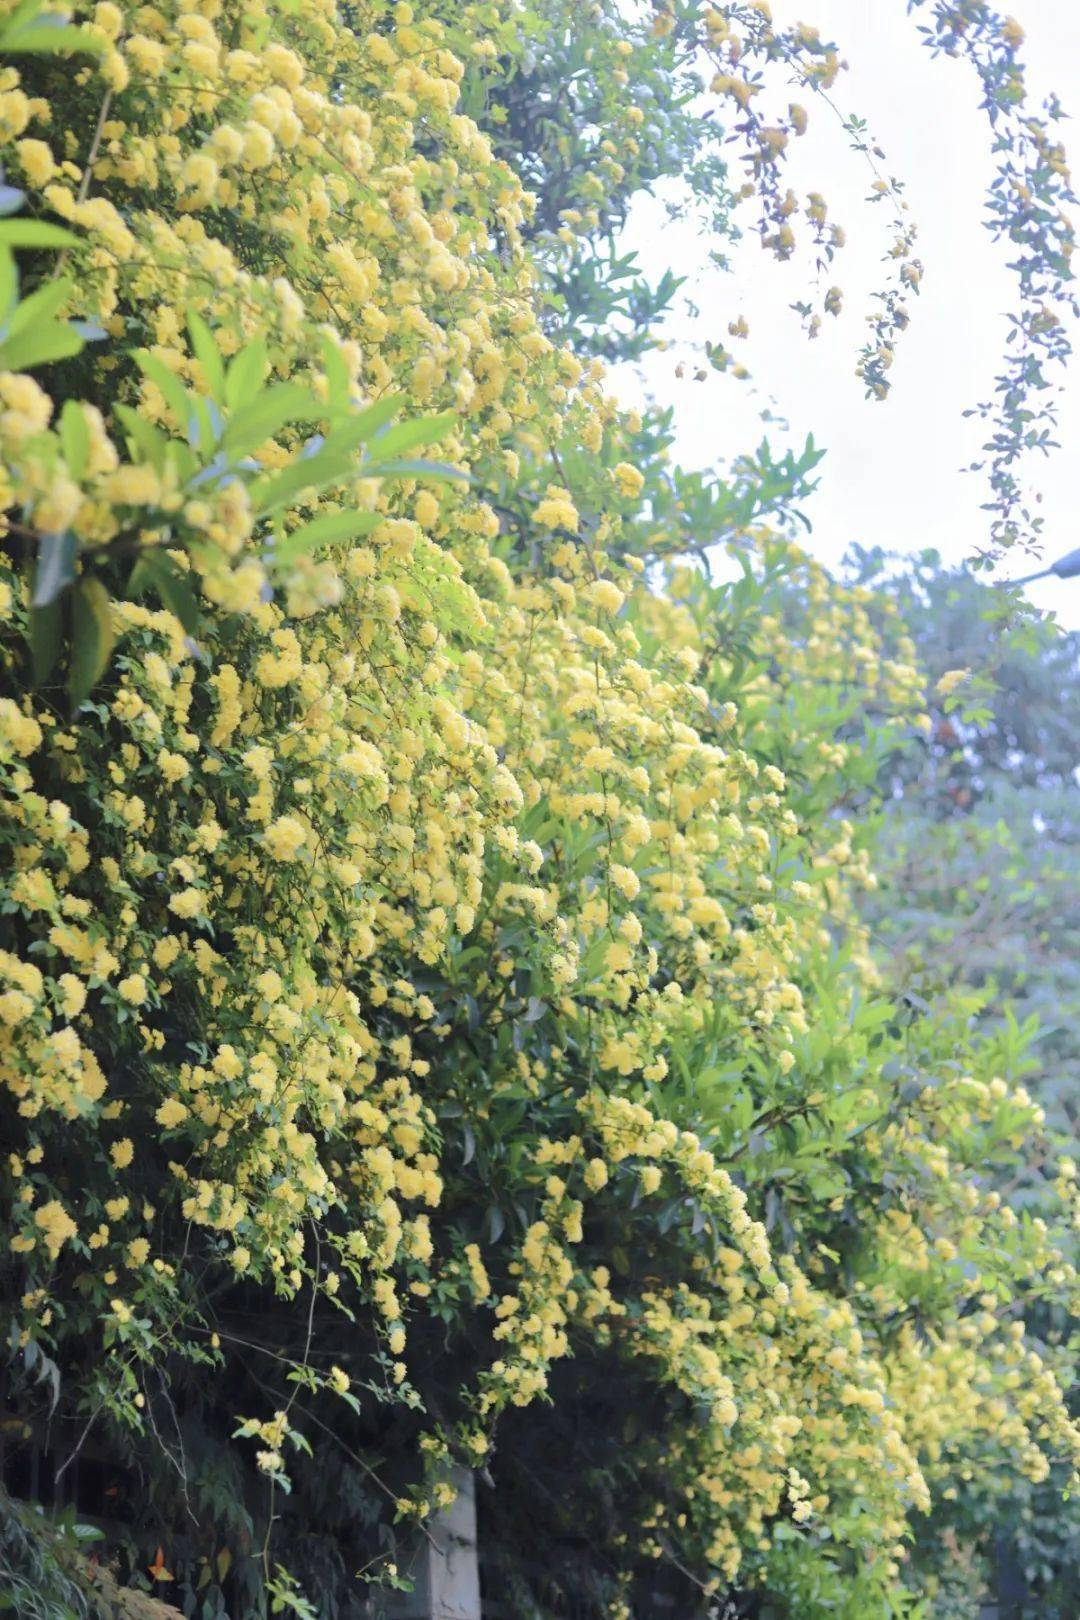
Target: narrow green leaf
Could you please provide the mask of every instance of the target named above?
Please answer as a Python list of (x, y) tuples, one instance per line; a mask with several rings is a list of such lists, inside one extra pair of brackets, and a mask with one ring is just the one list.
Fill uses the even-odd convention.
[(325, 545), (336, 544), (370, 532), (383, 520), (379, 514), (359, 510), (327, 513), (296, 529), (277, 544), (269, 554), (269, 560), (274, 564), (288, 563)]
[(394, 476), (407, 477), (424, 477), (436, 480), (456, 479), (465, 482), (471, 482), (471, 476), (463, 470), (448, 463), (421, 460), (397, 460), (372, 464), (365, 463), (359, 470), (359, 476), (378, 478)]
[(69, 673), (69, 691), (72, 707), (76, 708), (89, 694), (107, 668), (115, 641), (110, 614), (110, 597), (104, 585), (98, 579), (84, 578), (79, 581), (73, 598), (72, 621), (72, 645)]
[(41, 686), (47, 681), (55, 666), (59, 655), (63, 620), (62, 599), (58, 597), (47, 605), (39, 608), (31, 607), (28, 622), (28, 631), (34, 680), (36, 685)]
[(224, 389), (224, 398), (227, 408), (234, 413), (255, 397), (261, 387), (268, 368), (267, 346), (263, 338), (257, 337), (247, 344), (232, 358), (227, 370)]
[(373, 441), (367, 457), (370, 461), (379, 462), (395, 456), (400, 452), (433, 443), (446, 436), (457, 420), (455, 412), (444, 412), (439, 415), (407, 421), (390, 428)]
[(132, 408), (124, 405), (116, 405), (115, 411), (125, 428), (133, 457), (147, 462), (160, 473), (163, 469), (169, 441), (161, 430)]
[(81, 479), (86, 467), (90, 446), (90, 437), (83, 408), (77, 401), (70, 399), (65, 402), (60, 418), (59, 431), (65, 459), (71, 477), (77, 482)]
[(360, 441), (373, 437), (401, 408), (404, 402), (403, 395), (385, 395), (348, 418), (346, 425), (357, 435)]
[(348, 408), (351, 380), (348, 369), (338, 346), (328, 337), (324, 337), (321, 346), (323, 361), (323, 368), (328, 384), (328, 400), (332, 409), (344, 411)]
[(4, 48), (9, 37), (14, 37), (18, 32), (34, 25), (43, 9), (44, 0), (19, 0), (6, 17), (0, 28), (0, 49)]
[(18, 275), (15, 257), (7, 247), (0, 246), (0, 326), (11, 317), (17, 307), (18, 295)]
[(222, 445), (231, 455), (241, 456), (257, 448), (274, 436), (285, 426), (295, 422), (318, 420), (323, 412), (308, 389), (299, 383), (284, 383), (261, 391), (250, 404), (231, 418), (222, 437)]
[(11, 249), (24, 248), (69, 248), (79, 245), (80, 238), (64, 228), (48, 222), (18, 217), (0, 220), (0, 245)]
[[(188, 424), (189, 438), (203, 456), (208, 456), (221, 437), (214, 427), (211, 405), (205, 397), (191, 392), (189, 399), (191, 414)], [(217, 418), (220, 424), (220, 414)]]
[(0, 51), (4, 54), (100, 54), (104, 42), (76, 26), (37, 26), (5, 33), (0, 40)]
[(14, 336), (33, 323), (51, 321), (58, 313), (73, 289), (74, 283), (71, 277), (60, 277), (48, 282), (19, 303), (11, 318), (8, 336)]
[(335, 455), (322, 451), (312, 456), (298, 456), (283, 469), (268, 480), (258, 482), (252, 489), (253, 507), (257, 517), (266, 516), (293, 502), (302, 491), (309, 490), (317, 492), (347, 477), (353, 466), (349, 454)]
[(54, 321), (23, 331), (0, 344), (0, 367), (10, 371), (23, 371), (79, 354), (84, 346), (84, 340), (71, 323)]
[(186, 433), (190, 414), (190, 395), (181, 380), (159, 359), (145, 350), (136, 350), (133, 357), (148, 380), (156, 385), (178, 422), (181, 432)]
[(220, 404), (225, 402), (225, 370), (223, 360), (215, 337), (208, 324), (198, 312), (191, 308), (186, 316), (193, 353), (201, 365), (210, 394)]
[(334, 428), (317, 451), (310, 455), (299, 455), (280, 472), (256, 484), (252, 491), (253, 506), (257, 516), (265, 516), (281, 508), (304, 490), (320, 491), (364, 472), (364, 466), (355, 460), (358, 449), (400, 405), (398, 398), (386, 397), (356, 414), (351, 415)]

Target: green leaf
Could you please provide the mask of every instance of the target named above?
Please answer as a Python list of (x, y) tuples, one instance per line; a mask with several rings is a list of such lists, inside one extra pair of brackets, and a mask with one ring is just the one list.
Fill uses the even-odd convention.
[(348, 369), (338, 346), (329, 337), (324, 337), (321, 346), (323, 361), (323, 367), (328, 383), (328, 402), (334, 410), (347, 411), (352, 383)]
[(47, 681), (56, 664), (60, 649), (63, 618), (62, 601), (59, 597), (41, 608), (31, 607), (28, 619), (28, 632), (35, 685), (41, 686)]
[(192, 349), (202, 368), (212, 398), (220, 404), (224, 402), (225, 392), (225, 368), (216, 340), (209, 326), (199, 313), (191, 308), (186, 316)]
[(196, 637), (200, 624), (200, 608), (190, 580), (164, 550), (149, 547), (141, 554), (131, 577), (129, 588), (137, 595), (147, 583), (156, 591), (165, 606), (177, 618), (188, 635)]
[(335, 462), (331, 468), (330, 458), (320, 456), (310, 457), (299, 456), (270, 480), (256, 484), (253, 491), (254, 510), (257, 517), (265, 517), (294, 502), (301, 492), (309, 490), (316, 492), (345, 477), (348, 469), (348, 463), (343, 467)]
[(155, 384), (178, 421), (181, 431), (186, 433), (190, 416), (190, 396), (183, 383), (162, 361), (145, 350), (136, 350), (133, 357), (148, 380)]
[(163, 432), (133, 408), (123, 405), (117, 405), (114, 410), (126, 429), (128, 443), (134, 459), (140, 459), (150, 464), (159, 472), (163, 470), (169, 441)]
[(13, 336), (22, 331), (31, 323), (51, 321), (63, 306), (73, 289), (74, 283), (71, 277), (60, 277), (48, 282), (19, 303), (11, 318), (7, 336)]
[(335, 544), (372, 531), (383, 519), (379, 514), (358, 510), (327, 513), (296, 529), (277, 543), (269, 554), (269, 561), (274, 564), (288, 563), (324, 545)]
[(319, 491), (363, 472), (364, 466), (355, 462), (357, 450), (399, 405), (397, 399), (385, 398), (339, 423), (313, 454), (300, 454), (280, 472), (255, 485), (252, 492), (253, 506), (257, 516), (266, 516), (292, 500), (303, 490)]
[(425, 477), (436, 480), (457, 479), (468, 483), (472, 481), (469, 474), (451, 464), (420, 459), (416, 460), (398, 460), (371, 465), (366, 462), (360, 469), (360, 476), (384, 478), (393, 476), (410, 477)]
[(343, 481), (357, 471), (353, 450), (325, 446), (313, 455), (298, 454), (281, 472), (254, 485), (253, 498), (256, 515), (265, 516), (292, 502), (304, 490), (316, 492)]
[(72, 624), (72, 646), (69, 674), (69, 691), (73, 709), (77, 708), (98, 682), (108, 666), (115, 640), (111, 618), (109, 593), (101, 582), (93, 577), (79, 580), (73, 599)]
[(316, 421), (323, 413), (309, 389), (298, 383), (284, 383), (261, 391), (249, 405), (231, 418), (221, 439), (222, 445), (232, 456), (241, 456), (259, 447), (288, 424), (300, 421)]
[(219, 441), (220, 433), (215, 429), (214, 417), (220, 425), (220, 415), (212, 411), (211, 403), (203, 396), (193, 392), (189, 396), (191, 415), (188, 425), (189, 438), (200, 451), (207, 455)]
[(347, 419), (347, 425), (362, 441), (372, 437), (393, 417), (403, 404), (403, 395), (384, 395)]
[(84, 340), (72, 324), (64, 322), (52, 322), (24, 331), (0, 344), (0, 366), (9, 371), (24, 371), (36, 366), (71, 357), (81, 352), (84, 346)]
[(69, 248), (79, 245), (80, 238), (64, 228), (51, 223), (19, 217), (0, 220), (0, 245), (9, 249), (22, 248)]
[(229, 364), (224, 385), (224, 401), (229, 411), (236, 411), (255, 397), (261, 387), (268, 368), (268, 355), (266, 342), (260, 336), (250, 342), (235, 355)]
[(37, 26), (14, 31), (8, 30), (0, 38), (0, 54), (70, 54), (74, 53), (99, 54), (103, 48), (103, 41), (76, 26)]
[(77, 482), (81, 479), (86, 468), (90, 445), (90, 437), (84, 410), (78, 402), (69, 398), (65, 403), (60, 417), (59, 432), (65, 459), (72, 478)]
[(401, 423), (389, 429), (372, 444), (368, 458), (371, 462), (381, 462), (404, 451), (436, 442), (445, 436), (453, 427), (457, 419), (455, 412), (444, 412), (433, 417), (421, 418)]
[(68, 530), (44, 534), (40, 539), (31, 605), (36, 608), (45, 607), (57, 599), (61, 593), (74, 580), (77, 549), (75, 536)]
[(10, 317), (18, 301), (18, 275), (15, 257), (7, 247), (0, 247), (0, 325)]

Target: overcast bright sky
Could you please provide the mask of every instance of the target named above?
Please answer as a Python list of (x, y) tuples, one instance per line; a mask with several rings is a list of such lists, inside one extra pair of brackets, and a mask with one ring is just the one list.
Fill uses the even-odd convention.
[[(755, 377), (751, 385), (712, 375), (704, 384), (675, 378), (676, 354), (651, 354), (638, 374), (620, 367), (615, 385), (626, 402), (645, 391), (676, 408), (678, 461), (703, 467), (757, 443), (764, 431), (757, 414), (768, 405), (790, 425), (767, 428), (772, 445), (801, 444), (809, 431), (829, 453), (820, 468), (821, 484), (807, 511), (815, 527), (806, 544), (826, 562), (836, 563), (852, 540), (904, 551), (932, 545), (953, 561), (970, 556), (987, 531), (984, 484), (958, 469), (978, 452), (982, 423), (961, 418), (963, 409), (990, 396), (1013, 292), (1004, 257), (981, 224), (983, 197), (993, 172), (988, 125), (979, 107), (976, 77), (964, 61), (930, 56), (901, 0), (772, 0), (778, 22), (811, 21), (838, 44), (849, 66), (833, 93), (841, 110), (865, 116), (886, 154), (885, 171), (905, 181), (926, 277), (898, 351), (889, 401), (868, 403), (853, 372), (871, 292), (880, 282), (888, 220), (883, 209), (865, 205), (870, 177), (824, 104), (803, 93), (812, 121), (789, 166), (790, 182), (800, 194), (820, 189), (849, 235), (834, 276), (845, 292), (845, 312), (811, 345), (788, 307), (809, 285), (806, 261), (777, 265), (752, 236), (734, 252), (735, 275), (715, 273), (706, 262), (707, 245), (691, 226), (673, 226), (657, 204), (646, 204), (633, 217), (626, 238), (651, 276), (669, 266), (686, 275), (701, 316), (672, 321), (667, 334), (700, 346), (706, 337), (726, 338), (727, 321), (742, 312), (751, 326), (750, 339), (734, 346)], [(1057, 91), (1067, 111), (1080, 110), (1080, 3), (1076, 0), (1014, 0), (1015, 13), (1028, 34), (1024, 53), (1034, 94)], [(1035, 468), (1044, 496), (1047, 562), (1080, 545), (1078, 503), (1080, 440), (1080, 352), (1060, 408), (1061, 450)], [(1080, 578), (1030, 587), (1030, 598), (1072, 627), (1080, 627)], [(1080, 122), (1063, 128), (1075, 172), (1080, 172)], [(1002, 573), (1025, 574), (1037, 565), (1019, 556)]]

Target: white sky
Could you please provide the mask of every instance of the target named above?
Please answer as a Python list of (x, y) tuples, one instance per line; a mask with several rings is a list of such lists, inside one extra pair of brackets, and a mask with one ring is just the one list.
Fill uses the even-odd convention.
[[(683, 352), (649, 355), (640, 371), (618, 367), (614, 385), (626, 403), (647, 393), (676, 410), (676, 460), (703, 467), (757, 444), (766, 431), (774, 449), (803, 443), (808, 432), (828, 451), (808, 514), (815, 528), (806, 545), (826, 563), (837, 563), (851, 540), (907, 552), (933, 545), (950, 561), (970, 557), (988, 532), (984, 483), (959, 469), (977, 454), (985, 425), (960, 413), (990, 395), (1014, 293), (1003, 247), (995, 245), (981, 223), (984, 194), (993, 172), (988, 123), (979, 107), (976, 75), (962, 59), (932, 58), (901, 0), (772, 0), (777, 22), (807, 20), (837, 42), (849, 66), (832, 92), (842, 112), (863, 115), (886, 154), (884, 171), (901, 179), (920, 233), (916, 250), (926, 269), (921, 296), (911, 301), (912, 323), (898, 345), (891, 396), (883, 403), (867, 401), (853, 371), (872, 290), (882, 282), (881, 256), (891, 236), (885, 207), (865, 204), (871, 177), (864, 160), (850, 153), (837, 121), (823, 102), (805, 92), (795, 95), (811, 112), (810, 132), (794, 145), (787, 178), (799, 194), (820, 189), (849, 238), (831, 277), (845, 290), (845, 312), (809, 344), (789, 306), (808, 288), (813, 265), (798, 258), (779, 266), (752, 235), (733, 252), (734, 274), (721, 275), (708, 267), (706, 243), (691, 225), (672, 225), (659, 205), (648, 202), (634, 214), (625, 239), (651, 278), (668, 266), (691, 277), (685, 289), (702, 308), (696, 321), (682, 314), (666, 328)], [(1034, 96), (1057, 91), (1067, 111), (1080, 109), (1080, 4), (1075, 0), (1015, 0), (1015, 12), (1028, 33), (1024, 53)], [(1060, 407), (1060, 451), (1032, 467), (1044, 497), (1046, 562), (1080, 546), (1077, 461), (1080, 454), (1080, 351)], [(675, 378), (675, 364), (707, 338), (723, 339), (751, 369), (755, 381), (741, 384), (713, 373), (702, 383)], [(1031, 586), (1030, 599), (1071, 627), (1080, 627), (1079, 578)], [(740, 312), (750, 322), (750, 339), (732, 345), (726, 322)], [(1080, 123), (1063, 127), (1074, 170), (1080, 174)], [(1020, 576), (1039, 565), (1018, 554), (1000, 572)], [(767, 405), (789, 423), (762, 427), (758, 413)], [(785, 88), (777, 81), (778, 107), (787, 106)]]

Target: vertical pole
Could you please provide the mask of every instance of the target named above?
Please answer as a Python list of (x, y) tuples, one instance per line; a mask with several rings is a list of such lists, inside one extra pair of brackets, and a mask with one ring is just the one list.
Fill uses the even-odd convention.
[(388, 1613), (390, 1620), (482, 1620), (480, 1594), (476, 1520), (475, 1477), (471, 1471), (456, 1467), (451, 1479), (458, 1493), (454, 1503), (434, 1515), (426, 1524), (432, 1540), (423, 1539), (411, 1558), (406, 1572), (413, 1584), (413, 1591), (396, 1596)]

